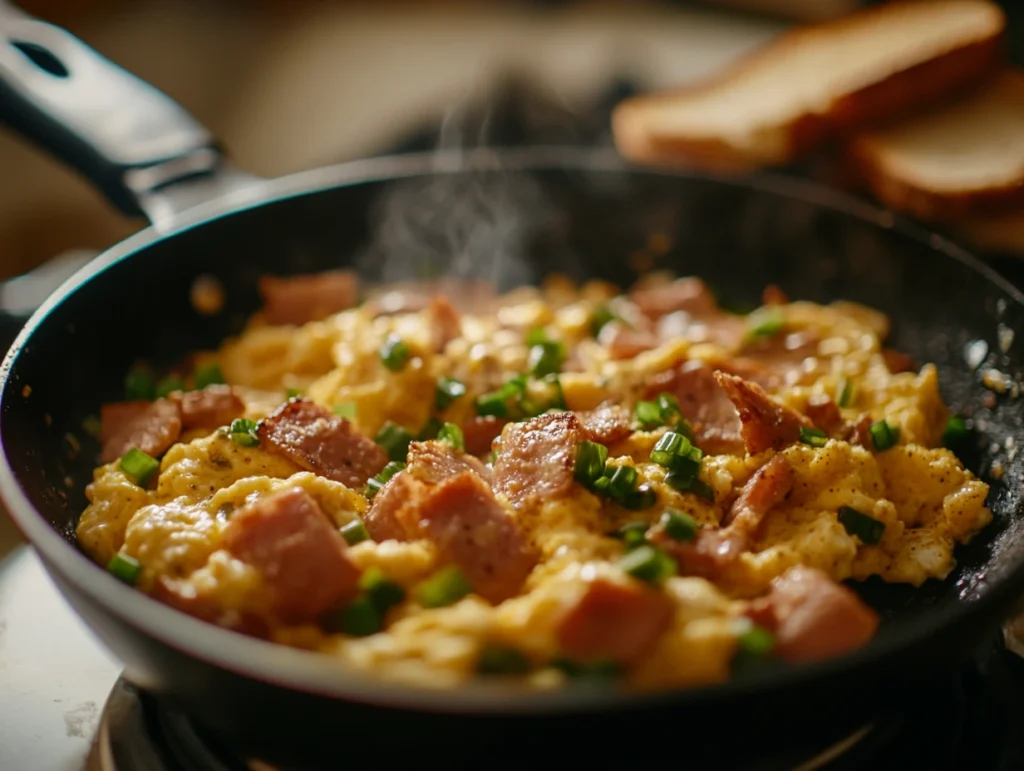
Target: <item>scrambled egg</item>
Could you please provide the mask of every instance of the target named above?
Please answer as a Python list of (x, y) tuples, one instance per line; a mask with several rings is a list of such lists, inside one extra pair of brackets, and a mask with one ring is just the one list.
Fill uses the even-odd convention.
[[(769, 512), (750, 550), (716, 583), (700, 577), (669, 577), (662, 588), (674, 607), (671, 625), (628, 679), (635, 687), (668, 687), (717, 682), (727, 678), (736, 645), (740, 602), (764, 592), (772, 580), (797, 563), (819, 568), (836, 580), (880, 578), (915, 585), (947, 576), (956, 563), (952, 552), (992, 519), (985, 503), (988, 488), (939, 443), (947, 418), (934, 366), (892, 375), (880, 347), (888, 321), (878, 313), (846, 303), (824, 306), (795, 302), (777, 308), (789, 328), (815, 331), (817, 344), (771, 391), (780, 402), (802, 411), (817, 394), (835, 395), (849, 382), (856, 390), (856, 403), (840, 409), (845, 420), (864, 414), (900, 429), (900, 443), (883, 453), (833, 438), (820, 447), (795, 443), (781, 450), (796, 475), (791, 494)], [(491, 391), (528, 365), (524, 332), (539, 326), (574, 352), (577, 367), (560, 378), (567, 408), (589, 410), (611, 397), (632, 407), (643, 379), (686, 359), (724, 361), (737, 352), (705, 340), (673, 339), (630, 358), (616, 360), (593, 338), (589, 320), (615, 291), (597, 284), (568, 294), (563, 287), (518, 292), (503, 299), (489, 316), (464, 316), (461, 334), (435, 353), (427, 310), (380, 317), (364, 306), (300, 326), (269, 326), (256, 317), (242, 336), (226, 342), (216, 356), (226, 382), (239, 388), (249, 418), (260, 419), (282, 403), (286, 389), (297, 389), (323, 406), (352, 403), (355, 428), (371, 438), (389, 421), (415, 430), (432, 416), (434, 384), (442, 374), (462, 381), (471, 396)], [(616, 565), (623, 543), (608, 534), (628, 521), (654, 522), (668, 505), (704, 524), (716, 526), (741, 488), (774, 453), (707, 455), (700, 476), (714, 492), (715, 503), (666, 486), (664, 469), (649, 460), (659, 431), (639, 431), (613, 448), (612, 465), (632, 465), (659, 493), (659, 505), (648, 511), (610, 510), (597, 495), (577, 485), (570, 497), (546, 501), (530, 511), (512, 512), (541, 556), (520, 595), (493, 606), (473, 593), (447, 607), (421, 608), (412, 595), (390, 611), (385, 630), (362, 637), (327, 632), (315, 626), (279, 626), (269, 631), (272, 640), (333, 655), (348, 665), (422, 686), (450, 687), (473, 675), (482, 644), (508, 644), (536, 663), (557, 658), (556, 624), (596, 574), (618, 582), (634, 581)], [(186, 581), (232, 608), (259, 608), (262, 577), (221, 548), (221, 534), (233, 511), (274, 491), (297, 486), (308, 492), (338, 528), (364, 515), (368, 505), (361, 492), (302, 470), (290, 460), (255, 446), (240, 446), (222, 429), (176, 443), (161, 459), (157, 485), (148, 490), (132, 482), (114, 461), (97, 469), (77, 531), (81, 546), (102, 565), (121, 552), (140, 563), (139, 590), (150, 592), (160, 577)], [(440, 566), (438, 553), (430, 541), (366, 541), (349, 548), (349, 558), (362, 570), (375, 568), (410, 591)], [(846, 530), (836, 512), (847, 505), (885, 525), (881, 541), (871, 546)], [(399, 335), (412, 352), (409, 364), (397, 373), (382, 365), (379, 351), (387, 335)], [(472, 397), (446, 405), (439, 418), (457, 423), (475, 416)], [(565, 680), (559, 671), (542, 667), (529, 677), (537, 687), (554, 687)]]

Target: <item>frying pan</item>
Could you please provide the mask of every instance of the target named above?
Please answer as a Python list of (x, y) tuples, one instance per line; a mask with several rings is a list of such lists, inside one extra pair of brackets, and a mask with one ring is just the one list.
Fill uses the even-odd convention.
[[(186, 711), (201, 728), (243, 755), (311, 767), (334, 766), (368, 751), (380, 762), (413, 748), (421, 764), (471, 762), (493, 766), (522, 757), (535, 766), (560, 751), (609, 760), (619, 751), (634, 760), (650, 749), (692, 765), (729, 763), (870, 718), (885, 704), (968, 656), (990, 638), (1024, 593), (1024, 534), (1020, 509), (1024, 429), (1015, 393), (993, 394), (980, 385), (980, 370), (991, 366), (1019, 378), (1022, 343), (1009, 335), (1024, 323), (1024, 295), (959, 247), (857, 200), (796, 180), (766, 176), (741, 180), (628, 167), (611, 150), (544, 148), (391, 157), (338, 165), (267, 182), (233, 171), (210, 136), (176, 105), (56, 28), (0, 5), (0, 113), (6, 122), (84, 173), (126, 214), (145, 214), (153, 224), (80, 268), (27, 320), (0, 370), (0, 489), (4, 503), (69, 603), (123, 663), (128, 680)], [(993, 525), (958, 553), (959, 567), (949, 578), (916, 588), (869, 581), (856, 587), (886, 619), (875, 641), (853, 655), (811, 666), (764, 669), (721, 685), (644, 695), (579, 684), (548, 695), (485, 682), (441, 692), (382, 684), (324, 657), (243, 637), (172, 611), (120, 583), (78, 550), (72, 533), (99, 448), (80, 428), (83, 418), (120, 395), (123, 375), (137, 359), (172, 363), (191, 350), (214, 348), (260, 306), (256, 280), (265, 273), (292, 274), (356, 265), (370, 281), (417, 278), (426, 272), (495, 279), (504, 290), (557, 271), (579, 280), (597, 276), (626, 286), (638, 276), (627, 256), (643, 249), (653, 234), (668, 235), (672, 247), (656, 266), (704, 277), (727, 301), (755, 303), (765, 283), (777, 283), (792, 297), (821, 302), (842, 298), (869, 304), (889, 313), (895, 327), (889, 344), (939, 366), (945, 400), (982, 429), (964, 455), (992, 485)], [(200, 278), (223, 286), (224, 305), (215, 313), (190, 301), (193, 284)], [(730, 726), (742, 731), (742, 741), (709, 741)]]

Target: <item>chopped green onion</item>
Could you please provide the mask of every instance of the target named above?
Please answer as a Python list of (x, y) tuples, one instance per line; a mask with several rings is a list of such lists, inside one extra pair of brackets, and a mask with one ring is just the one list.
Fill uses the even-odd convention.
[(661, 414), (662, 420), (666, 423), (674, 417), (681, 416), (678, 400), (673, 394), (666, 392), (661, 392), (657, 398), (657, 404)]
[(136, 484), (141, 487), (145, 487), (159, 469), (159, 461), (138, 449), (132, 447), (121, 457), (118, 468)]
[(838, 511), (838, 519), (848, 533), (857, 537), (864, 543), (870, 545), (876, 545), (880, 542), (886, 527), (885, 523), (862, 513), (849, 506), (841, 506)]
[(748, 332), (750, 336), (757, 338), (773, 336), (782, 331), (785, 325), (783, 315), (776, 309), (765, 308), (754, 311), (747, 318)]
[(382, 428), (373, 440), (386, 451), (390, 460), (405, 463), (410, 443), (414, 440), (412, 434), (404, 428), (388, 421)]
[(437, 411), (442, 411), (448, 407), (453, 401), (465, 395), (466, 391), (466, 385), (455, 379), (447, 377), (442, 377), (438, 379), (435, 388), (435, 406)]
[(656, 402), (650, 401), (640, 401), (636, 403), (635, 412), (635, 416), (638, 424), (643, 428), (652, 428), (662, 425), (661, 410)]
[(260, 441), (256, 433), (257, 427), (257, 423), (251, 419), (238, 418), (231, 422), (228, 430), (230, 437), (237, 445), (245, 447), (252, 447), (258, 445)]
[(381, 615), (385, 614), (388, 610), (404, 601), (406, 594), (404, 589), (396, 583), (388, 579), (380, 568), (373, 566), (364, 571), (359, 581), (359, 586), (370, 598)]
[(605, 325), (617, 319), (617, 317), (607, 305), (600, 305), (594, 312), (591, 318), (591, 332), (593, 337), (597, 338), (601, 330)]
[(635, 489), (630, 491), (621, 503), (624, 508), (631, 510), (642, 510), (650, 508), (656, 504), (657, 500), (657, 493), (649, 484), (642, 484)]
[(567, 676), (575, 680), (605, 681), (613, 679), (622, 673), (622, 667), (617, 663), (610, 660), (602, 660), (585, 663), (575, 662), (562, 657), (551, 662), (552, 667), (560, 670)]
[(439, 419), (435, 417), (431, 417), (426, 422), (417, 437), (417, 441), (424, 441), (436, 439), (441, 429), (445, 424)]
[(107, 568), (110, 573), (123, 582), (133, 587), (137, 582), (142, 570), (141, 563), (133, 557), (122, 552), (117, 552), (108, 564)]
[(155, 391), (156, 398), (162, 398), (167, 396), (171, 393), (178, 391), (184, 391), (186, 387), (184, 382), (179, 378), (175, 376), (169, 376), (162, 379), (156, 384)]
[(848, 378), (844, 378), (841, 382), (838, 389), (838, 396), (836, 402), (840, 408), (846, 408), (852, 406), (855, 398), (855, 386), (852, 380)]
[(487, 645), (481, 650), (477, 665), (477, 672), (484, 675), (519, 675), (526, 674), (530, 669), (530, 662), (522, 653), (510, 647), (494, 645)]
[(546, 343), (551, 342), (551, 338), (542, 327), (530, 329), (525, 336), (524, 341), (527, 346), (533, 346)]
[(766, 629), (757, 625), (753, 625), (739, 636), (737, 640), (737, 644), (740, 649), (747, 653), (762, 656), (769, 654), (774, 649), (775, 643), (774, 635)]
[(426, 608), (434, 608), (448, 606), (453, 604), (472, 592), (472, 586), (461, 569), (453, 565), (449, 565), (440, 569), (422, 583), (419, 589), (419, 600), (421, 605)]
[(146, 369), (139, 368), (130, 371), (125, 377), (124, 386), (126, 399), (131, 400), (151, 400), (155, 398), (155, 384), (152, 374)]
[(212, 363), (197, 369), (194, 374), (196, 389), (200, 390), (210, 385), (221, 384), (225, 382), (220, 366), (216, 363)]
[(963, 417), (954, 415), (949, 417), (946, 428), (942, 437), (942, 442), (945, 447), (949, 448), (957, 445), (969, 436), (971, 431)]
[(898, 427), (893, 427), (884, 420), (871, 424), (869, 431), (876, 450), (880, 452), (890, 449), (898, 443), (900, 432)]
[(478, 415), (483, 416), (506, 417), (509, 413), (509, 408), (507, 403), (508, 397), (503, 395), (501, 391), (498, 391), (483, 395), (477, 399), (476, 405)]
[(405, 464), (401, 462), (391, 461), (379, 473), (368, 481), (363, 493), (368, 499), (372, 499), (394, 475), (405, 468)]
[(549, 409), (566, 410), (567, 408), (562, 387), (558, 374), (551, 374), (543, 378), (545, 382), (554, 385), (555, 396), (550, 404)]
[(457, 450), (465, 451), (465, 441), (462, 429), (457, 425), (450, 423), (444, 423), (439, 431), (437, 435), (437, 440), (445, 443)]
[(624, 501), (626, 497), (635, 487), (638, 479), (638, 474), (635, 468), (631, 466), (624, 465), (614, 469), (610, 476), (607, 491), (607, 495), (614, 500), (620, 502)]
[(290, 399), (301, 396), (301, 390), (297, 388), (289, 387), (285, 389), (286, 398)]
[(674, 489), (680, 492), (689, 492), (706, 501), (714, 504), (715, 498), (714, 489), (709, 485), (695, 476), (691, 476), (673, 471), (666, 475), (664, 482)]
[(565, 346), (558, 342), (544, 342), (532, 346), (529, 351), (528, 358), (528, 366), (531, 373), (538, 377), (542, 377), (559, 372), (565, 359)]
[(620, 559), (619, 564), (624, 571), (637, 578), (652, 583), (658, 583), (675, 574), (677, 567), (675, 561), (661, 550), (646, 543), (628, 552)]
[(699, 528), (698, 524), (694, 518), (688, 514), (670, 508), (665, 510), (661, 518), (661, 523), (667, 536), (675, 541), (689, 541), (695, 538)]
[(592, 491), (602, 494), (606, 494), (609, 485), (610, 479), (608, 476), (601, 476), (595, 481), (591, 487)]
[(823, 447), (827, 444), (828, 438), (826, 432), (816, 428), (801, 426), (799, 430), (800, 438), (801, 442), (817, 448)]
[(364, 541), (370, 540), (370, 536), (362, 520), (356, 518), (340, 528), (340, 532), (342, 536), (349, 545), (354, 545)]
[(363, 595), (358, 597), (342, 611), (341, 618), (342, 631), (346, 634), (353, 636), (367, 636), (379, 632), (382, 626), (382, 621), (380, 613), (370, 597)]
[(355, 402), (341, 402), (333, 405), (332, 409), (333, 413), (349, 420), (354, 420), (357, 414), (357, 406)]
[(689, 442), (685, 437), (678, 433), (669, 431), (662, 436), (655, 445), (651, 454), (651, 460), (659, 465), (670, 467), (675, 457), (685, 454), (689, 448)]
[(411, 352), (407, 345), (397, 336), (390, 335), (381, 347), (379, 351), (379, 355), (382, 362), (388, 369), (395, 372), (400, 371), (404, 367), (411, 355)]
[(631, 522), (619, 528), (612, 536), (622, 539), (627, 550), (631, 550), (647, 543), (646, 534), (648, 527), (647, 523), (641, 522)]
[(608, 448), (598, 443), (589, 441), (583, 441), (577, 446), (574, 464), (574, 473), (576, 480), (585, 486), (590, 487), (602, 477), (608, 455)]

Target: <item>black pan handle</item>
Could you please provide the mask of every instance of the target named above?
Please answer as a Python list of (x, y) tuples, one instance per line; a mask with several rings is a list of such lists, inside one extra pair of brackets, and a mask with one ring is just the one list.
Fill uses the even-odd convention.
[[(194, 206), (248, 191), (256, 194), (259, 180), (229, 167), (212, 135), (171, 98), (106, 59), (66, 31), (32, 17), (0, 0), (0, 125), (4, 123), (79, 172), (97, 186), (115, 206), (130, 216), (145, 215), (158, 230), (167, 230)], [(58, 270), (35, 270), (27, 283), (20, 278), (0, 286), (0, 347), (14, 340), (7, 327), (18, 329), (28, 313), (19, 316), (6, 300), (17, 298), (16, 309), (29, 313), (35, 306), (29, 297), (45, 298), (69, 276), (66, 259)]]
[[(0, 0), (0, 120), (87, 177), (124, 213), (163, 222), (175, 207), (167, 201), (169, 189), (182, 183), (223, 176), (238, 184), (244, 176), (225, 167), (221, 153), (212, 135), (171, 98), (106, 59), (66, 31), (32, 17)], [(215, 197), (223, 192), (223, 185), (204, 185), (205, 197)], [(197, 203), (197, 196), (189, 196), (185, 204)]]

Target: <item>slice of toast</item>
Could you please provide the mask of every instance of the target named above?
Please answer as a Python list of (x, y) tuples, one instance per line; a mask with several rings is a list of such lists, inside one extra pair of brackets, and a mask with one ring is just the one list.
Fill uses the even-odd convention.
[(860, 134), (851, 140), (846, 149), (847, 161), (867, 189), (883, 203), (897, 211), (932, 221), (969, 218), (979, 215), (993, 215), (1024, 205), (1024, 69), (1005, 69), (978, 90), (952, 103), (889, 127)]
[(868, 8), (834, 21), (795, 28), (731, 67), (712, 81), (684, 90), (648, 94), (621, 102), (612, 115), (613, 134), (620, 153), (630, 160), (648, 163), (683, 162), (700, 165), (740, 169), (789, 163), (805, 155), (827, 139), (917, 110), (981, 81), (1002, 62), (1005, 18), (999, 6), (986, 0), (899, 0)]

